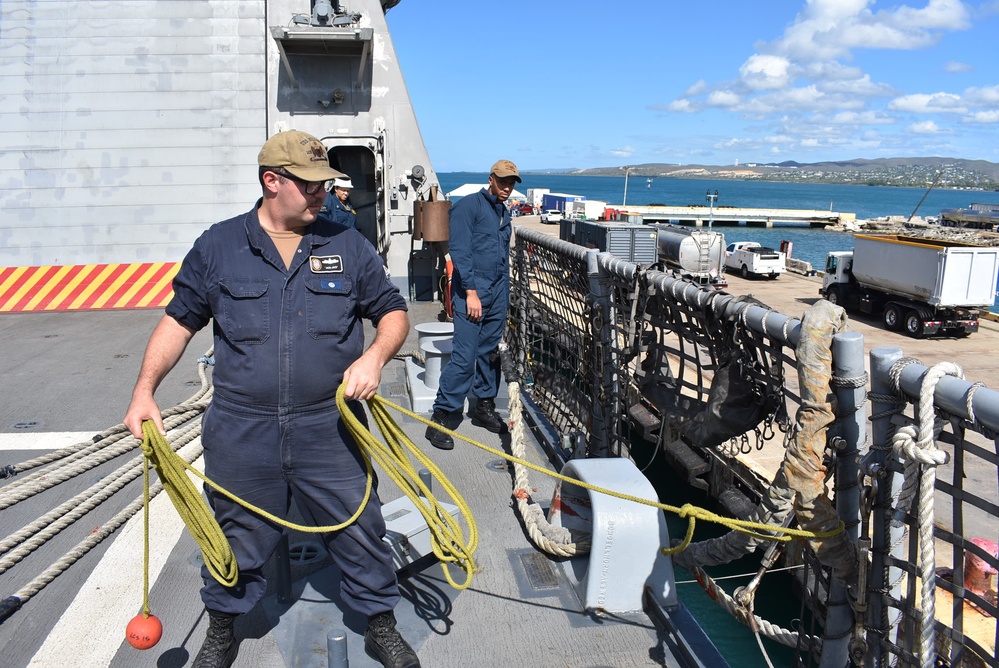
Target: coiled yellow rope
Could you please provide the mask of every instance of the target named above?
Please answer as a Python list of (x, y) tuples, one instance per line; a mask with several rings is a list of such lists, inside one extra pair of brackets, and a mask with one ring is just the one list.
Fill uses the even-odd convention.
[[(189, 465), (175, 453), (153, 422), (148, 420), (142, 423), (143, 437), (142, 450), (146, 458), (155, 468), (172, 503), (201, 549), (205, 564), (214, 578), (224, 586), (234, 586), (238, 578), (238, 567), (231, 547), (209, 508), (192, 482), (184, 473), (185, 469), (193, 471), (204, 480), (208, 480), (201, 473)], [(144, 475), (146, 502), (145, 515), (148, 534), (148, 477)], [(147, 537), (145, 561), (148, 565), (148, 536)]]
[[(431, 545), (434, 555), (440, 560), (447, 581), (456, 589), (462, 590), (470, 586), (475, 570), (474, 553), (478, 545), (478, 530), (471, 510), (458, 491), (428, 456), (421, 451), (389, 415), (386, 406), (398, 409), (426, 423), (430, 422), (376, 395), (367, 402), (369, 410), (386, 443), (376, 438), (350, 410), (344, 397), (344, 386), (340, 385), (336, 399), (342, 417), (366, 457), (372, 457), (413, 503), (425, 520), (431, 533)], [(445, 510), (429, 488), (420, 478), (419, 472), (408, 455), (412, 455), (424, 467), (457, 507), (469, 530), (466, 539), (457, 520)], [(465, 573), (465, 580), (461, 584), (455, 581), (447, 567), (447, 563), (456, 563)]]
[[(390, 408), (499, 457), (571, 484), (604, 494), (661, 509), (689, 520), (684, 540), (675, 547), (662, 546), (663, 555), (674, 554), (686, 548), (692, 540), (697, 519), (714, 522), (757, 538), (783, 542), (796, 538), (828, 538), (844, 530), (843, 523), (831, 531), (815, 532), (725, 517), (690, 504), (679, 507), (605, 489), (552, 471), (449, 430), (378, 395), (368, 400), (368, 407), (385, 440), (380, 442), (349, 409), (342, 384), (336, 395), (337, 405), (343, 419), (359, 445), (365, 460), (368, 480), (363, 502), (350, 519), (338, 525), (311, 527), (288, 522), (245, 502), (213, 482), (178, 456), (151, 422), (143, 422), (143, 451), (156, 469), (175, 507), (201, 548), (207, 566), (215, 579), (225, 586), (233, 586), (238, 576), (238, 568), (229, 544), (201, 495), (184, 473), (186, 469), (228, 498), (280, 525), (300, 531), (315, 533), (337, 531), (354, 522), (369, 501), (373, 478), (371, 464), (372, 457), (415, 505), (430, 529), (432, 551), (440, 561), (446, 578), (453, 588), (461, 590), (470, 586), (475, 570), (474, 553), (478, 545), (478, 531), (472, 512), (458, 491), (428, 456), (416, 447), (388, 413)], [(458, 508), (469, 530), (466, 538), (458, 521), (446, 511), (419, 475), (411, 460), (410, 455), (426, 468)], [(467, 575), (462, 583), (455, 582), (447, 566), (450, 562), (458, 565)]]
[[(412, 502), (430, 528), (432, 550), (441, 563), (445, 577), (452, 587), (461, 590), (470, 586), (475, 569), (473, 555), (478, 543), (478, 531), (471, 511), (456, 489), (433, 462), (417, 448), (376, 400), (368, 401), (369, 408), (387, 443), (380, 442), (352, 412), (344, 396), (343, 384), (336, 396), (338, 408), (345, 423), (359, 445), (366, 464), (367, 479), (364, 498), (352, 516), (341, 524), (322, 526), (306, 526), (287, 521), (243, 500), (217, 484), (177, 455), (150, 420), (143, 423), (143, 452), (158, 474), (177, 511), (201, 549), (205, 563), (213, 577), (224, 586), (234, 586), (238, 578), (238, 565), (225, 536), (200, 493), (185, 473), (185, 469), (234, 502), (271, 521), (290, 529), (311, 533), (337, 532), (355, 522), (369, 502), (373, 484), (372, 457)], [(469, 529), (468, 538), (464, 536), (459, 523), (441, 504), (423, 481), (407, 454), (407, 450), (426, 468), (458, 507)], [(447, 566), (450, 562), (456, 564), (467, 574), (463, 582), (456, 582)]]

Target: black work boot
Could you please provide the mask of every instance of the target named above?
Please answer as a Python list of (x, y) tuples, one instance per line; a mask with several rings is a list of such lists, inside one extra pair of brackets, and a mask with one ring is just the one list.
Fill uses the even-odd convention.
[(499, 434), (506, 433), (508, 429), (507, 425), (496, 411), (495, 403), (494, 399), (478, 399), (475, 408), (470, 412), (472, 424), (482, 427), (493, 433)]
[[(441, 431), (432, 426), (428, 426), (426, 432), (425, 436), (435, 448), (443, 450), (450, 450), (454, 448), (454, 442), (452, 436)], [(445, 428), (454, 430), (454, 428), (451, 424), (453, 420), (451, 412), (441, 409), (435, 409), (431, 418), (433, 422)]]
[(208, 610), (209, 624), (205, 641), (197, 655), (193, 664), (193, 668), (229, 668), (236, 657), (238, 646), (235, 640), (233, 630), (233, 623), (235, 616)]
[(365, 644), (365, 649), (386, 668), (420, 668), (420, 663), (416, 653), (396, 629), (396, 621), (393, 613), (389, 611), (375, 615), (369, 618), (369, 624), (364, 634)]

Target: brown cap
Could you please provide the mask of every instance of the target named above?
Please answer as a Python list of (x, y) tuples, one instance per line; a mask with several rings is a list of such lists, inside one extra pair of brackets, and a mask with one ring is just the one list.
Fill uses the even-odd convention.
[(273, 135), (263, 146), (258, 156), (258, 165), (264, 167), (280, 167), (298, 178), (313, 182), (327, 181), (346, 176), (345, 174), (330, 167), (326, 148), (317, 138), (304, 132), (292, 130)]
[(522, 180), (515, 164), (509, 160), (498, 160), (492, 167), (489, 174), (502, 178), (513, 176), (515, 177), (517, 182), (522, 182)]

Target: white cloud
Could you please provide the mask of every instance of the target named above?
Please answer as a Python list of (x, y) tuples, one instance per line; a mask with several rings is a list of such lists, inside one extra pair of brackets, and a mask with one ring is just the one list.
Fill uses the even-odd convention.
[[(829, 107), (831, 103), (827, 96), (814, 85), (775, 91), (747, 101), (743, 107), (747, 113), (759, 116), (781, 112), (794, 112), (822, 110)], [(848, 104), (844, 101), (844, 105)]]
[(888, 97), (896, 93), (893, 87), (887, 84), (872, 82), (868, 73), (857, 78), (846, 80), (824, 81), (819, 84), (821, 90), (832, 93), (839, 93), (873, 98), (880, 97)]
[(717, 90), (709, 94), (706, 101), (708, 105), (720, 107), (734, 107), (740, 103), (740, 96), (733, 92), (725, 90)]
[(890, 124), (894, 122), (892, 118), (880, 112), (868, 110), (859, 112), (853, 111), (845, 111), (837, 113), (830, 119), (830, 122), (839, 125), (867, 125)]
[(772, 136), (764, 137), (764, 141), (769, 144), (790, 144), (795, 141), (793, 137), (786, 135), (776, 135)]
[(969, 64), (957, 61), (949, 61), (943, 66), (946, 73), (969, 73), (974, 71), (974, 67)]
[(690, 97), (702, 94), (707, 91), (708, 87), (707, 83), (702, 79), (697, 82), (688, 88), (684, 95), (686, 97)]
[(608, 152), (612, 155), (616, 157), (629, 157), (635, 153), (635, 148), (631, 146), (627, 146), (617, 149), (612, 149)]
[[(763, 151), (777, 146), (786, 151), (827, 149), (834, 146), (849, 146), (856, 150), (912, 146), (915, 138), (955, 133), (943, 119), (960, 115), (964, 123), (999, 123), (999, 86), (971, 88), (955, 93), (932, 86), (929, 93), (919, 91), (933, 75), (940, 76), (940, 68), (901, 90), (887, 81), (878, 81), (857, 62), (868, 63), (868, 54), (882, 50), (921, 50), (936, 45), (947, 33), (969, 29), (988, 12), (999, 13), (999, 0), (987, 0), (977, 6), (963, 0), (895, 0), (895, 4), (874, 0), (798, 0), (803, 7), (777, 38), (759, 43), (754, 52), (745, 58), (732, 80), (715, 82), (699, 80), (665, 108), (672, 112), (692, 113), (711, 108), (737, 113), (757, 126), (743, 128), (746, 138), (730, 140), (714, 149)], [(955, 60), (941, 66), (948, 74), (974, 71), (973, 65)], [(888, 126), (898, 123), (899, 130), (882, 137)], [(864, 51), (865, 57), (854, 62), (855, 52)], [(908, 124), (908, 133), (901, 132), (903, 118)], [(925, 117), (914, 122), (911, 113)]]
[(779, 56), (755, 54), (748, 58), (740, 69), (741, 81), (752, 90), (764, 90), (782, 88), (791, 83), (790, 71), (790, 62), (785, 58)]
[(964, 91), (964, 98), (969, 105), (976, 106), (994, 107), (999, 106), (999, 85), (982, 88), (975, 87), (969, 88)]
[(999, 111), (993, 110), (989, 111), (979, 111), (972, 114), (966, 119), (966, 122), (975, 123), (991, 124), (992, 123), (999, 123)]
[(922, 134), (931, 135), (940, 134), (941, 131), (934, 121), (924, 121), (912, 124), (906, 129), (909, 131), (918, 134)]
[(726, 149), (757, 148), (761, 144), (756, 140), (751, 140), (743, 138), (732, 138), (715, 144), (713, 148), (720, 149)]
[(912, 94), (899, 97), (891, 101), (887, 107), (891, 110), (915, 113), (964, 113), (968, 111), (957, 94), (939, 92), (931, 94)]
[(849, 57), (852, 48), (918, 49), (937, 43), (942, 31), (962, 30), (971, 27), (971, 17), (961, 0), (931, 0), (922, 8), (915, 8), (904, 5), (876, 12), (872, 11), (873, 0), (810, 0), (781, 38), (772, 44), (772, 51), (787, 56), (796, 61), (821, 61)]

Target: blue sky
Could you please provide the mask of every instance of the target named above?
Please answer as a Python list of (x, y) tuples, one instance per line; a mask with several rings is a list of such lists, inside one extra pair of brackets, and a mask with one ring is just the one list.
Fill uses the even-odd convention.
[(525, 170), (663, 163), (724, 165), (791, 160), (810, 162), (858, 158), (940, 156), (999, 161), (999, 0), (701, 0), (570, 0), (404, 0), (386, 15), (417, 117), (436, 171), (486, 171), (497, 157), (510, 158)]

